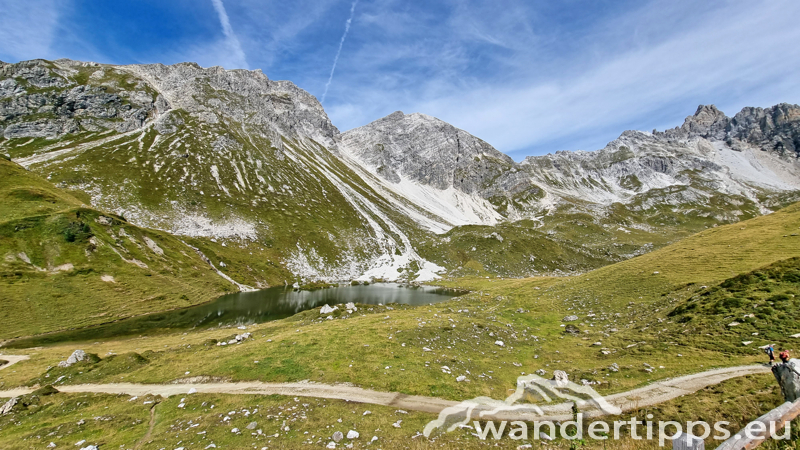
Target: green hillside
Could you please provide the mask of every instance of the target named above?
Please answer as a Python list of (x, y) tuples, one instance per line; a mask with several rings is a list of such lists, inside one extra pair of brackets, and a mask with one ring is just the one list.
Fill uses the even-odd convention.
[(10, 312), (0, 317), (0, 339), (22, 336), (97, 324), (147, 312), (187, 306), (209, 300), (222, 293), (235, 290), (235, 286), (217, 275), (190, 247), (166, 233), (132, 226), (121, 217), (97, 211), (86, 206), (79, 200), (43, 179), (4, 159), (0, 159), (0, 208), (2, 215), (0, 226), (0, 309)]
[[(233, 330), (210, 328), (184, 334), (160, 335), (99, 343), (61, 344), (38, 351), (31, 362), (19, 363), (18, 373), (0, 375), (7, 385), (41, 382), (42, 370), (79, 346), (90, 353), (147, 352), (149, 364), (133, 368), (123, 376), (130, 382), (168, 382), (185, 377), (185, 373), (232, 380), (349, 382), (379, 390), (461, 399), (484, 394), (500, 398), (522, 372), (565, 370), (573, 380), (588, 380), (602, 393), (617, 392), (658, 380), (710, 368), (758, 362), (764, 357), (757, 347), (767, 336), (782, 348), (792, 348), (800, 342), (788, 336), (800, 311), (793, 299), (769, 299), (776, 295), (790, 295), (800, 243), (794, 232), (800, 224), (800, 204), (783, 210), (734, 225), (713, 228), (656, 251), (579, 276), (510, 280), (479, 278), (455, 280), (447, 284), (470, 287), (473, 292), (446, 302), (421, 307), (361, 305), (354, 315), (337, 310), (329, 321), (316, 310), (305, 311), (290, 318), (247, 327), (255, 339), (231, 348), (209, 345), (209, 339), (229, 339)], [(771, 316), (748, 323), (742, 331), (764, 333), (747, 339), (755, 342), (744, 347), (741, 335), (724, 333), (714, 313), (683, 322), (673, 312), (692, 297), (719, 285), (718, 291), (736, 289), (730, 276), (756, 271), (772, 274), (779, 284), (770, 294), (758, 293), (755, 302), (771, 301), (782, 305), (774, 317), (782, 322), (775, 328)], [(81, 374), (67, 371), (68, 383), (107, 382), (119, 379), (100, 370)], [(466, 375), (470, 382), (456, 382), (458, 375)], [(575, 320), (563, 322), (568, 315), (577, 315)]]

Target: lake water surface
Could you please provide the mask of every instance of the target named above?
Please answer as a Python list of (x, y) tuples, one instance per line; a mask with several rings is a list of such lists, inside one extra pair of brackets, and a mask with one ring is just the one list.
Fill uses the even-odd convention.
[(103, 325), (22, 339), (8, 343), (4, 347), (29, 347), (61, 342), (95, 341), (117, 337), (147, 335), (179, 330), (253, 324), (285, 318), (302, 311), (325, 305), (343, 304), (350, 302), (364, 304), (390, 304), (423, 305), (447, 300), (464, 292), (428, 286), (406, 286), (390, 283), (375, 283), (375, 284), (351, 286), (347, 285), (310, 291), (279, 287), (250, 292), (244, 292), (226, 295), (208, 303), (182, 309), (150, 314)]

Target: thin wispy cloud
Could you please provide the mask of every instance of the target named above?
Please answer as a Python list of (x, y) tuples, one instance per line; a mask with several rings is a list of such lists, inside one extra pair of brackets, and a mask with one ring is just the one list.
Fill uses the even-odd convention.
[[(352, 0), (343, 33), (340, 22), (330, 21), (334, 8), (341, 13), (342, 0), (300, 0), (266, 3), (260, 0), (214, 0), (196, 5), (191, 2), (122, 2), (100, 9), (92, 2), (61, 2), (54, 0), (0, 1), (0, 59), (69, 58), (115, 63), (196, 61), (203, 66), (260, 67), (271, 79), (289, 80), (321, 99), (333, 124), (343, 131), (363, 125), (398, 110), (430, 114), (472, 133), (519, 160), (528, 155), (567, 149), (597, 150), (627, 129), (650, 130), (676, 126), (700, 104), (712, 103), (731, 116), (744, 106), (769, 106), (781, 102), (800, 103), (800, 30), (792, 20), (800, 15), (800, 4), (795, 0), (735, 0), (700, 4), (693, 0), (642, 0), (546, 2), (504, 0), (502, 9), (492, 0), (447, 0), (439, 3), (420, 0)], [(356, 7), (359, 11), (357, 29), (352, 29)], [(338, 44), (331, 63), (331, 44)]]
[[(715, 104), (731, 116), (744, 106), (770, 106), (776, 102), (800, 102), (800, 79), (792, 75), (800, 69), (800, 48), (793, 44), (800, 38), (800, 29), (792, 25), (792, 18), (800, 14), (800, 5), (788, 1), (737, 3), (696, 10), (690, 2), (653, 1), (614, 17), (606, 17), (576, 35), (574, 30), (549, 30), (536, 23), (532, 28), (545, 34), (531, 37), (529, 30), (520, 29), (519, 34), (528, 36), (529, 51), (512, 44), (499, 49), (498, 42), (513, 42), (513, 35), (476, 36), (475, 29), (462, 27), (466, 20), (457, 20), (426, 41), (417, 58), (396, 49), (404, 47), (394, 42), (408, 42), (401, 34), (354, 50), (348, 61), (360, 69), (339, 78), (337, 103), (325, 106), (334, 124), (344, 130), (367, 123), (396, 110), (427, 113), (451, 123), (483, 139), (515, 158), (561, 150), (597, 150), (627, 129), (651, 130), (679, 125), (700, 103)], [(449, 55), (451, 48), (461, 49), (470, 58), (458, 61), (461, 71), (452, 72), (437, 55)], [(366, 26), (379, 27), (382, 17), (374, 16), (359, 27), (360, 34), (370, 33)], [(511, 26), (513, 18), (497, 16), (483, 20), (483, 24), (507, 20)], [(661, 20), (675, 26), (654, 27)], [(513, 27), (494, 27), (501, 34)], [(413, 28), (410, 33), (426, 32)], [(395, 64), (387, 60), (397, 56)]]
[(355, 0), (352, 4), (350, 10), (350, 15), (345, 24), (345, 29), (340, 41), (334, 60), (328, 80), (325, 85), (324, 91), (322, 96), (321, 103), (324, 103), (331, 83), (334, 75), (337, 63), (343, 47), (343, 45), (347, 37), (352, 21), (354, 15), (354, 11), (357, 4), (359, 0)]
[(233, 53), (233, 59), (239, 66), (238, 68), (250, 69), (249, 67), (245, 53), (238, 38), (232, 29), (228, 15), (222, 0), (212, 0), (213, 5), (218, 15), (227, 44), (229, 48)]
[(58, 24), (59, 12), (62, 8), (61, 2), (53, 0), (40, 1), (34, 8), (29, 2), (22, 2), (11, 0), (0, 0), (0, 55), (0, 59), (13, 62), (24, 59), (43, 58), (51, 57), (51, 46)]

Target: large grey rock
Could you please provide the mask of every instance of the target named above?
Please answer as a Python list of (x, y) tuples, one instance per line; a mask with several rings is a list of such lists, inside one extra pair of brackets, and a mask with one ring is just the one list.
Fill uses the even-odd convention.
[(68, 358), (66, 361), (63, 361), (58, 364), (59, 367), (68, 367), (78, 362), (83, 361), (87, 359), (87, 355), (84, 351), (79, 349), (74, 351)]
[(569, 377), (567, 373), (563, 371), (559, 370), (554, 370), (552, 379), (558, 387), (562, 387), (566, 386), (569, 382)]
[(788, 361), (790, 362), (777, 364), (772, 367), (772, 371), (780, 387), (786, 402), (794, 402), (800, 398), (800, 360), (796, 359), (792, 359)]
[(10, 399), (0, 407), (0, 415), (5, 415), (11, 412), (16, 404), (17, 404), (19, 400), (18, 396)]

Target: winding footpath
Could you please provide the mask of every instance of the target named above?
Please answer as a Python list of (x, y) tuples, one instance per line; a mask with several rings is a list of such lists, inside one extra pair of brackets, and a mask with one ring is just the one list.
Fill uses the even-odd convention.
[(28, 360), (30, 357), (27, 355), (4, 355), (0, 354), (0, 360), (8, 361), (9, 362), (1, 366), (0, 365), (0, 370), (5, 369), (21, 361)]
[[(158, 395), (165, 397), (187, 394), (192, 388), (198, 393), (270, 395), (323, 398), (387, 406), (400, 409), (438, 414), (447, 408), (456, 407), (462, 403), (431, 397), (409, 395), (393, 392), (382, 392), (345, 385), (334, 385), (308, 382), (290, 383), (269, 383), (253, 381), (245, 382), (190, 383), (183, 384), (141, 384), (127, 383), (64, 385), (56, 386), (59, 391), (67, 393), (92, 393), (125, 394), (133, 396)], [(605, 400), (612, 405), (619, 407), (623, 412), (658, 404), (689, 394), (730, 379), (750, 375), (771, 373), (770, 367), (762, 365), (747, 365), (711, 370), (681, 377), (658, 381), (646, 386), (629, 391), (606, 396)], [(571, 416), (571, 402), (540, 405), (546, 417), (556, 419)], [(23, 387), (0, 392), (0, 398), (14, 397), (31, 393), (35, 389)], [(11, 361), (0, 370), (28, 357), (6, 355), (1, 358)], [(600, 411), (589, 411), (587, 416), (600, 415)], [(539, 414), (538, 419), (544, 418)]]

